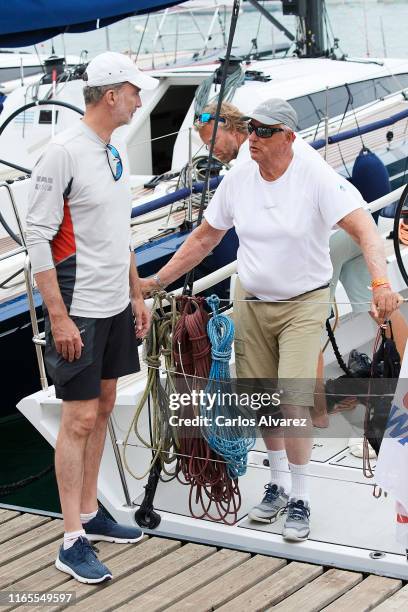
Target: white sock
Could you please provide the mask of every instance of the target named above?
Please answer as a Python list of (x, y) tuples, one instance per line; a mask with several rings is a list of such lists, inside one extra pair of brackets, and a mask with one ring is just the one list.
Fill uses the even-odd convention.
[(85, 531), (82, 529), (77, 531), (71, 532), (65, 532), (64, 535), (64, 541), (63, 546), (64, 550), (66, 550), (72, 547), (79, 537), (86, 537)]
[(286, 493), (288, 493), (290, 489), (290, 475), (288, 471), (288, 462), (286, 452), (284, 449), (279, 451), (268, 450), (268, 455), (271, 477), (271, 483), (283, 487)]
[(87, 514), (85, 513), (81, 513), (80, 516), (80, 520), (83, 525), (87, 523), (91, 520), (96, 517), (98, 510), (95, 511)]
[(310, 502), (310, 499), (308, 477), (309, 471), (309, 463), (300, 465), (289, 463), (292, 481), (292, 485), (290, 493), (290, 499), (294, 498), (296, 500), (302, 499), (302, 500)]

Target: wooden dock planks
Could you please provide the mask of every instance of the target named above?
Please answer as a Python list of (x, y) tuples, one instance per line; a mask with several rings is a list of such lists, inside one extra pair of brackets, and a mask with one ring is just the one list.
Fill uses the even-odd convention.
[(18, 512), (0, 508), (0, 525), (2, 525), (8, 521), (22, 515)]
[(166, 542), (169, 554), (163, 553), (160, 559), (127, 576), (123, 579), (116, 579), (106, 585), (110, 592), (108, 599), (101, 588), (95, 588), (93, 594), (76, 605), (75, 611), (101, 611), (101, 605), (105, 605), (104, 610), (117, 610), (121, 605), (134, 599), (149, 590), (172, 578), (187, 568), (216, 553), (216, 548), (189, 543), (182, 547), (179, 541), (165, 540), (160, 538), (159, 541)]
[(50, 542), (62, 537), (63, 533), (62, 521), (50, 521), (49, 519), (44, 523), (39, 523), (39, 526), (32, 529), (4, 542), (0, 547), (0, 566), (19, 558), (24, 557), (27, 553), (40, 548)]
[[(258, 584), (265, 578), (272, 575), (286, 565), (286, 560), (262, 555), (256, 555), (231, 570), (227, 573), (212, 581), (207, 585), (200, 588), (193, 593), (182, 600), (183, 611), (202, 612), (214, 608), (218, 608), (231, 600), (237, 601), (235, 598), (245, 591)], [(178, 612), (181, 604), (177, 603), (167, 608), (167, 612)]]
[[(178, 602), (193, 592), (198, 588), (208, 584), (223, 575), (231, 569), (241, 564), (250, 557), (250, 553), (245, 553), (227, 549), (223, 549), (185, 570), (180, 572), (171, 579), (167, 579), (165, 583), (160, 583), (154, 588), (147, 591), (143, 594), (129, 602), (122, 608), (122, 612), (135, 611), (143, 610), (143, 612), (157, 612), (168, 609), (168, 607)], [(208, 547), (199, 545), (204, 549)]]
[(408, 584), (391, 597), (382, 603), (376, 608), (376, 612), (393, 612), (400, 611), (402, 612), (408, 610)]
[(7, 521), (0, 526), (0, 545), (11, 540), (17, 536), (24, 533), (29, 532), (33, 529), (50, 521), (50, 518), (42, 516), (37, 516), (29, 514), (19, 516), (19, 520)]
[(371, 575), (365, 579), (334, 602), (324, 609), (328, 612), (348, 612), (352, 609), (355, 612), (367, 612), (377, 606), (400, 589), (402, 585), (402, 581), (379, 576)]
[(231, 612), (239, 610), (252, 611), (260, 611), (277, 604), (315, 578), (322, 574), (323, 570), (321, 566), (295, 562), (291, 562), (280, 570), (263, 580), (246, 591), (241, 595), (220, 608), (224, 612)]
[(314, 580), (282, 601), (279, 605), (274, 606), (274, 612), (292, 612), (299, 609), (303, 612), (318, 612), (342, 595), (357, 584), (363, 579), (361, 574), (344, 570), (334, 569), (330, 569)]
[[(337, 569), (325, 569), (321, 566), (226, 549), (157, 537), (145, 537), (141, 543), (121, 545), (102, 542), (97, 544), (100, 558), (113, 571), (114, 579), (101, 585), (82, 584), (56, 569), (54, 563), (63, 531), (62, 521), (0, 509), (0, 589), (18, 592), (44, 591), (53, 593), (70, 592), (76, 594), (75, 611), (97, 612), (142, 610), (146, 612), (183, 612), (238, 611), (253, 612), (271, 610), (282, 612), (319, 612), (323, 610), (330, 612), (367, 612), (373, 609), (379, 612), (390, 612), (408, 610), (408, 587), (400, 580), (371, 575), (364, 577), (359, 573)], [(28, 607), (23, 605), (18, 607), (2, 606), (2, 610), (24, 612)], [(49, 612), (65, 609), (60, 604), (46, 607)], [(30, 606), (31, 612), (44, 610), (44, 606)]]

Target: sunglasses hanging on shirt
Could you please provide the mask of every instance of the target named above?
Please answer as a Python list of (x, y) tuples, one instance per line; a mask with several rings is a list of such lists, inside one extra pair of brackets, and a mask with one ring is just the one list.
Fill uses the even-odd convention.
[(265, 126), (255, 126), (251, 123), (248, 123), (248, 130), (249, 134), (255, 133), (257, 137), (262, 138), (270, 138), (273, 134), (286, 131), (282, 128), (280, 128)]
[(121, 178), (123, 171), (123, 166), (121, 158), (118, 150), (112, 144), (106, 144), (106, 153), (110, 169), (113, 177), (116, 182)]

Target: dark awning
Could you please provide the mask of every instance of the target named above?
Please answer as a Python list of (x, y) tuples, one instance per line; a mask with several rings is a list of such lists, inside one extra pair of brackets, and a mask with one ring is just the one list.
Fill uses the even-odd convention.
[(62, 0), (9, 0), (2, 4), (0, 15), (0, 48), (25, 46), (35, 44), (63, 33), (84, 32), (103, 27), (130, 16), (161, 10), (180, 3), (184, 0)]

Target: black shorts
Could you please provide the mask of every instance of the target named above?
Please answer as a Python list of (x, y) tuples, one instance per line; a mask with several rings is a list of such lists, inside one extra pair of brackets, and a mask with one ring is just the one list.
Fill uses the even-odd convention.
[(68, 401), (73, 401), (93, 399), (100, 396), (101, 379), (113, 379), (140, 371), (138, 352), (138, 346), (140, 342), (136, 337), (132, 310), (130, 303), (127, 308), (119, 314), (105, 318), (90, 318), (70, 316), (80, 331), (83, 346), (80, 358), (70, 362), (65, 359), (56, 350), (50, 327), (48, 316), (45, 314), (45, 334), (46, 344), (44, 357), (47, 371), (55, 386), (56, 397)]

